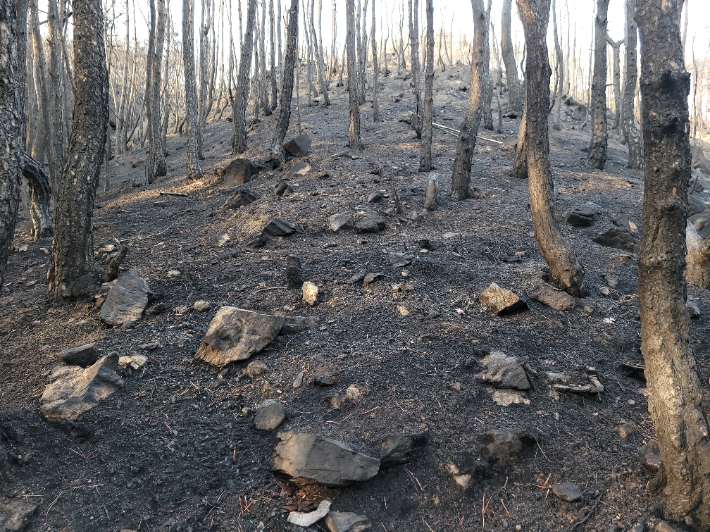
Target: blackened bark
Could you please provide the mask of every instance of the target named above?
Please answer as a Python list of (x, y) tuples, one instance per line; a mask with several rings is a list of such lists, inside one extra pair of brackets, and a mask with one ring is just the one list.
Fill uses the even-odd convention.
[(197, 90), (195, 76), (193, 19), (194, 15), (194, 6), (192, 0), (183, 0), (183, 19), (182, 23), (183, 37), (183, 55), (185, 78), (186, 113), (188, 129), (188, 138), (187, 155), (189, 178), (198, 179), (202, 177), (202, 170), (199, 163), (198, 136), (198, 113)]
[(519, 112), (522, 110), (522, 103), (518, 88), (519, 84), (517, 66), (515, 59), (511, 28), (512, 16), (512, 0), (503, 0), (503, 5), (501, 17), (501, 51), (505, 67), (509, 101), (509, 108), (514, 111)]
[(232, 142), (232, 151), (234, 155), (246, 152), (247, 146), (246, 111), (249, 88), (249, 76), (251, 68), (254, 24), (256, 5), (256, 0), (248, 0), (247, 12), (246, 29), (242, 46), (237, 84), (236, 95), (232, 101), (234, 130), (234, 134)]
[(27, 181), (30, 192), (30, 198), (31, 202), (29, 208), (31, 220), (33, 225), (32, 236), (34, 240), (41, 238), (52, 236), (53, 232), (53, 219), (51, 209), (51, 190), (49, 178), (42, 168), (41, 164), (30, 156), (25, 153), (22, 160), (22, 175)]
[(67, 160), (56, 195), (55, 228), (50, 269), (48, 276), (48, 296), (50, 300), (81, 296), (94, 286), (98, 279), (94, 270), (93, 253), (92, 218), (95, 194), (104, 152), (108, 114), (108, 80), (104, 50), (102, 1), (98, 0), (74, 0), (74, 71), (76, 83), (76, 97), (72, 120), (72, 130), (69, 143)]
[(24, 84), (21, 85), (22, 73), (25, 67), (25, 61), (19, 57), (18, 40), (20, 31), (15, 0), (0, 0), (0, 25), (4, 28), (0, 32), (0, 287), (3, 286), (4, 274), (14, 234), (20, 195), (20, 172), (22, 151), (24, 138), (21, 134), (24, 115), (22, 106), (23, 102)]
[[(149, 153), (147, 172), (147, 183), (153, 183), (156, 177), (168, 175), (162, 139), (161, 114), (161, 71), (163, 51), (165, 37), (166, 15), (166, 7), (165, 0), (158, 0), (157, 25), (154, 34), (153, 54), (150, 60), (149, 92), (147, 101), (148, 119)], [(154, 9), (150, 9), (153, 17)], [(154, 3), (151, 1), (151, 8)]]
[(466, 115), (461, 125), (452, 177), (451, 194), (461, 201), (469, 196), (470, 177), (473, 153), (481, 120), (481, 110), (484, 88), (483, 69), (486, 41), (488, 42), (489, 22), (487, 18), (483, 0), (472, 0), (472, 4), (474, 27), (474, 39), (472, 52), (470, 97)]
[(564, 85), (564, 59), (559, 37), (558, 30), (556, 7), (556, 1), (552, 0), (552, 11), (553, 31), (555, 51), (557, 76), (556, 84), (555, 107), (554, 121), (557, 128), (561, 130), (561, 114)]
[(517, 0), (518, 9), (524, 27), (527, 51), (526, 70), (527, 87), (525, 136), (529, 182), (530, 206), (535, 237), (539, 250), (549, 266), (551, 279), (560, 288), (575, 296), (581, 297), (585, 295), (584, 271), (578, 263), (571, 245), (561, 235), (555, 216), (555, 200), (549, 155), (549, 133), (548, 120), (550, 93), (549, 83), (551, 74), (546, 38), (550, 4), (550, 0)]
[(277, 68), (276, 61), (276, 26), (281, 24), (276, 18), (276, 14), (274, 11), (274, 5), (273, 0), (269, 0), (270, 18), (270, 75), (271, 97), (271, 108), (275, 110), (278, 104)]
[(707, 531), (710, 527), (710, 428), (702, 402), (702, 390), (689, 340), (689, 318), (685, 309), (686, 223), (688, 208), (688, 192), (691, 170), (690, 129), (687, 100), (690, 88), (690, 76), (685, 67), (680, 34), (678, 4), (676, 0), (638, 0), (636, 17), (641, 37), (641, 80), (643, 141), (646, 161), (643, 212), (643, 227), (638, 256), (639, 278), (639, 302), (641, 322), (641, 349), (645, 362), (649, 409), (655, 429), (667, 483), (664, 489), (666, 517), (683, 521), (699, 530)]
[(357, 84), (357, 68), (356, 64), (354, 0), (346, 0), (346, 24), (347, 22), (346, 34), (347, 68), (349, 101), (349, 145), (350, 149), (358, 151), (362, 150), (360, 130), (361, 128), (360, 121), (359, 102)]
[(609, 0), (596, 0), (594, 64), (592, 82), (590, 107), (591, 119), (591, 138), (587, 160), (587, 167), (603, 170), (606, 162), (608, 137), (607, 136), (607, 112), (606, 99), (607, 65), (606, 39), (607, 35), (607, 15)]
[(409, 0), (409, 34), (410, 42), (411, 64), (412, 82), (414, 90), (414, 111), (411, 122), (412, 126), (414, 127), (417, 138), (421, 138), (422, 133), (420, 81), (420, 61), (419, 56), (418, 17), (419, 5), (418, 0)]
[(643, 166), (643, 151), (640, 134), (634, 123), (635, 111), (635, 106), (634, 102), (636, 93), (638, 72), (637, 53), (638, 28), (635, 20), (636, 0), (625, 0), (625, 76), (623, 92), (622, 113), (621, 119), (623, 139), (627, 145), (629, 152), (628, 168), (640, 170)]
[(287, 39), (284, 63), (283, 82), (280, 98), (279, 113), (273, 139), (271, 145), (272, 164), (277, 168), (287, 160), (283, 145), (289, 125), (291, 112), (291, 103), (293, 94), (296, 57), (298, 45), (298, 18), (299, 0), (291, 0), (286, 39)]
[(527, 146), (526, 136), (527, 114), (527, 102), (523, 108), (523, 112), (518, 134), (515, 154), (513, 166), (512, 175), (520, 179), (528, 179)]
[[(483, 70), (483, 90), (482, 113), (483, 127), (488, 130), (493, 130), (493, 123), (491, 105), (492, 101), (493, 89), (490, 77), (490, 41), (487, 39), (485, 43), (484, 55), (482, 64)], [(492, 0), (489, 0), (486, 8), (486, 18), (489, 22), (490, 26), (490, 14), (492, 6)]]
[(380, 122), (379, 114), (378, 91), (378, 77), (379, 73), (378, 68), (378, 56), (376, 36), (376, 0), (373, 0), (372, 7), (372, 23), (371, 34), (373, 63), (373, 122)]
[(432, 169), (432, 129), (433, 107), (434, 71), (434, 53), (433, 0), (426, 0), (426, 8), (427, 28), (426, 39), (424, 104), (423, 108), (422, 127), (422, 141), (420, 145), (420, 159), (419, 172), (430, 172)]

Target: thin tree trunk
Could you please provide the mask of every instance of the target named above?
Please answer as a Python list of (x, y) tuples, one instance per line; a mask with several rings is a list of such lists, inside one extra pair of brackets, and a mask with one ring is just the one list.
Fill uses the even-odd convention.
[(154, 54), (150, 61), (151, 68), (150, 79), (150, 93), (148, 97), (149, 147), (149, 154), (147, 172), (147, 183), (153, 183), (156, 177), (168, 175), (164, 152), (162, 138), (161, 111), (161, 75), (162, 59), (165, 36), (166, 14), (166, 7), (165, 0), (158, 0), (157, 26), (155, 33)]
[(269, 94), (267, 89), (266, 76), (266, 43), (266, 1), (262, 0), (261, 21), (258, 36), (258, 44), (260, 57), (259, 61), (260, 69), (260, 74), (258, 78), (260, 97), (260, 104), (264, 112), (265, 116), (271, 116), (272, 110), (269, 101)]
[(98, 276), (94, 269), (92, 225), (92, 220), (95, 192), (99, 177), (106, 139), (106, 125), (108, 121), (108, 81), (104, 49), (103, 26), (103, 16), (101, 0), (73, 0), (74, 31), (74, 67), (76, 78), (76, 95), (67, 160), (56, 196), (55, 228), (50, 269), (48, 275), (48, 299), (56, 301), (68, 297), (79, 297), (87, 294), (97, 284)]
[(270, 20), (270, 72), (271, 94), (271, 108), (276, 110), (278, 103), (277, 69), (276, 60), (276, 28), (279, 24), (276, 18), (276, 14), (274, 11), (274, 4), (273, 0), (269, 0)]
[(620, 48), (624, 41), (622, 40), (615, 42), (607, 35), (607, 42), (612, 48), (612, 77), (614, 101), (614, 120), (612, 125), (612, 129), (617, 130), (620, 124), (621, 108), (622, 103), (621, 96), (621, 85), (620, 62)]
[(555, 102), (555, 110), (554, 121), (556, 129), (561, 129), (561, 114), (564, 85), (564, 59), (559, 37), (558, 32), (556, 5), (555, 0), (552, 0), (552, 11), (553, 29), (555, 52), (556, 56), (557, 76), (556, 86), (557, 88)]
[[(314, 21), (313, 2), (311, 2), (310, 24), (313, 44), (317, 66), (317, 75), (320, 91), (324, 99), (323, 106), (326, 107), (330, 106), (330, 102), (328, 94), (328, 88), (325, 73), (325, 64)], [(322, 9), (322, 0), (319, 0), (319, 9)]]
[(359, 151), (363, 149), (361, 141), (360, 128), (361, 130), (358, 96), (357, 91), (355, 33), (355, 21), (354, 10), (355, 12), (354, 0), (346, 0), (346, 23), (347, 23), (346, 36), (348, 88), (350, 112), (349, 117), (349, 146), (351, 150)]
[(485, 49), (488, 39), (489, 23), (484, 5), (484, 0), (471, 0), (474, 26), (473, 59), (471, 63), (471, 83), (468, 108), (461, 126), (454, 163), (452, 177), (451, 194), (459, 200), (465, 200), (469, 195), (469, 189), (472, 160), (482, 113), (482, 105), (484, 93), (483, 63), (485, 59)]
[(116, 124), (115, 151), (119, 154), (123, 153), (123, 147), (121, 141), (123, 137), (125, 127), (124, 123), (126, 119), (126, 100), (128, 93), (128, 80), (130, 57), (130, 9), (129, 0), (126, 0), (125, 9), (126, 38), (124, 56), (124, 62), (122, 76), (122, 86), (120, 94), (119, 105), (116, 111)]
[(52, 135), (49, 141), (52, 145), (50, 167), (55, 166), (54, 175), (61, 176), (64, 163), (64, 120), (62, 114), (63, 107), (62, 86), (63, 74), (61, 52), (59, 41), (60, 24), (58, 11), (57, 0), (48, 0), (48, 26), (50, 49), (49, 74), (51, 79), (51, 98), (50, 102), (52, 115)]
[(640, 170), (643, 166), (643, 149), (639, 132), (634, 124), (635, 112), (635, 106), (634, 102), (636, 94), (638, 73), (637, 58), (637, 38), (638, 28), (635, 20), (636, 0), (625, 0), (625, 76), (623, 92), (623, 101), (621, 107), (622, 114), (621, 118), (623, 138), (629, 150), (628, 168)]
[(426, 44), (425, 69), (425, 86), (422, 133), (422, 141), (420, 145), (420, 159), (419, 172), (430, 172), (432, 168), (432, 129), (433, 107), (434, 73), (434, 38), (433, 17), (434, 13), (433, 0), (426, 0), (426, 15), (427, 21)]
[(201, 0), (201, 7), (200, 46), (199, 66), (200, 70), (199, 100), (198, 107), (198, 155), (200, 160), (204, 160), (203, 149), (203, 139), (204, 129), (206, 125), (208, 109), (209, 71), (209, 62), (210, 48), (209, 31), (211, 23), (211, 4), (209, 0)]
[(686, 293), (685, 278), (687, 197), (691, 172), (691, 154), (689, 138), (688, 98), (690, 87), (690, 76), (685, 68), (679, 24), (678, 4), (676, 0), (639, 0), (636, 18), (641, 36), (641, 81), (644, 152), (646, 157), (642, 233), (638, 256), (639, 278), (638, 292), (641, 323), (641, 350), (645, 361), (649, 411), (653, 421), (666, 480), (665, 493), (665, 517), (686, 522), (701, 532), (710, 529), (710, 427), (702, 400), (702, 389), (689, 339), (689, 318), (685, 308)]
[(408, 0), (409, 10), (409, 32), (410, 44), (412, 81), (414, 89), (414, 104), (415, 108), (411, 123), (415, 130), (417, 138), (421, 138), (422, 133), (421, 112), (421, 100), (419, 79), (420, 75), (419, 48), (418, 25), (418, 0)]
[(503, 5), (501, 17), (501, 49), (506, 72), (506, 81), (508, 89), (509, 101), (509, 108), (514, 111), (521, 112), (523, 105), (518, 93), (518, 74), (513, 45), (511, 28), (512, 10), (512, 0), (503, 0)]
[(291, 0), (291, 6), (288, 15), (287, 39), (284, 66), (283, 84), (280, 97), (279, 114), (271, 145), (272, 166), (276, 167), (281, 166), (286, 160), (286, 155), (283, 146), (290, 121), (291, 109), (291, 103), (293, 95), (295, 66), (298, 47), (298, 16), (299, 0)]
[(586, 294), (583, 271), (578, 262), (571, 246), (561, 235), (555, 216), (555, 198), (549, 158), (549, 135), (548, 122), (550, 87), (549, 82), (551, 74), (546, 39), (550, 5), (550, 0), (517, 0), (518, 9), (524, 27), (527, 52), (526, 71), (527, 88), (526, 105), (526, 138), (530, 204), (534, 233), (539, 250), (549, 266), (551, 279), (557, 286), (575, 296), (580, 297)]
[(526, 134), (527, 122), (527, 103), (526, 101), (523, 107), (523, 111), (518, 133), (513, 167), (512, 172), (513, 176), (520, 179), (528, 179), (527, 138)]
[(22, 175), (27, 181), (30, 193), (31, 202), (29, 207), (30, 217), (33, 225), (32, 234), (33, 240), (52, 236), (54, 227), (51, 209), (51, 190), (48, 177), (44, 171), (41, 164), (30, 156), (25, 153), (22, 162)]
[(235, 155), (245, 152), (247, 148), (247, 134), (245, 118), (249, 86), (249, 76), (251, 68), (254, 23), (256, 4), (256, 0), (248, 0), (247, 13), (246, 30), (242, 46), (237, 84), (236, 97), (232, 100), (233, 114), (233, 121), (235, 129), (232, 144), (233, 155)]
[(596, 0), (594, 65), (590, 103), (591, 123), (591, 138), (587, 160), (587, 167), (603, 170), (606, 162), (608, 137), (607, 130), (606, 84), (607, 80), (607, 53), (606, 49), (607, 25), (607, 15), (609, 0)]
[[(37, 0), (31, 0), (30, 10), (34, 49), (37, 61), (37, 74), (36, 76), (39, 81), (39, 105), (44, 127), (38, 132), (43, 139), (41, 153), (43, 157), (46, 151), (47, 161), (55, 161), (53, 151), (55, 144), (51, 141), (53, 134), (53, 124), (50, 113), (49, 76), (46, 65), (46, 61), (40, 29), (39, 22)], [(51, 186), (56, 190), (60, 176), (60, 171), (54, 163), (49, 165)], [(39, 152), (34, 154), (41, 159)]]
[(182, 23), (183, 37), (183, 57), (185, 77), (185, 88), (186, 110), (188, 129), (187, 158), (188, 162), (188, 170), (190, 179), (198, 179), (202, 177), (202, 170), (199, 163), (198, 136), (199, 125), (198, 118), (198, 111), (197, 90), (195, 78), (194, 47), (193, 19), (194, 11), (193, 0), (183, 0), (183, 19)]
[[(492, 89), (490, 77), (490, 43), (488, 38), (484, 44), (485, 45), (483, 61), (482, 65), (483, 85), (484, 94), (482, 104), (482, 118), (485, 130), (493, 130), (493, 124), (491, 107), (492, 97)], [(486, 20), (490, 21), (490, 14), (492, 6), (492, 0), (489, 0), (486, 8)]]
[(379, 114), (378, 91), (378, 59), (376, 33), (376, 0), (372, 0), (372, 22), (371, 35), (372, 45), (373, 67), (373, 122), (380, 122)]

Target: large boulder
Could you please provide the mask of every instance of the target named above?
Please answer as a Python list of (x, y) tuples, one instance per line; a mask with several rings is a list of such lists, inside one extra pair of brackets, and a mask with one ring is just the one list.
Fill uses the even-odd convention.
[(131, 269), (120, 277), (115, 284), (109, 291), (100, 313), (101, 319), (108, 324), (116, 326), (131, 324), (140, 319), (148, 303), (148, 297), (150, 293), (147, 283), (138, 273), (136, 269)]
[(317, 483), (329, 486), (344, 486), (354, 482), (370, 480), (378, 473), (380, 466), (380, 460), (359, 453), (346, 444), (312, 434), (289, 432), (283, 432), (278, 434), (280, 441), (276, 447), (273, 462), (273, 470), (287, 475), (295, 481), (306, 484)]
[(247, 310), (226, 306), (219, 309), (209, 326), (195, 357), (217, 367), (221, 367), (239, 360), (246, 360), (266, 347), (280, 332), (284, 322), (283, 318), (277, 316), (262, 314)]
[(119, 359), (117, 353), (103, 357), (91, 366), (85, 369), (75, 366), (64, 366), (55, 368), (49, 379), (53, 381), (46, 387), (40, 399), (40, 411), (48, 421), (64, 423), (72, 421), (84, 412), (94, 407), (102, 400), (123, 387), (123, 380), (116, 374)]
[(221, 172), (221, 176), (218, 182), (220, 187), (225, 188), (232, 188), (244, 185), (253, 179), (259, 173), (259, 168), (253, 164), (249, 159), (237, 158), (231, 161)]
[(311, 142), (310, 136), (306, 133), (302, 133), (302, 134), (289, 141), (283, 145), (284, 150), (290, 155), (294, 157), (304, 157), (310, 152)]

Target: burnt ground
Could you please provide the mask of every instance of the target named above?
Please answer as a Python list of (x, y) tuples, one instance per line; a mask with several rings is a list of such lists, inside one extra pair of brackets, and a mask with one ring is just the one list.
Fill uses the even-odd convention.
[[(52, 306), (45, 300), (49, 239), (30, 242), (27, 218), (20, 223), (15, 246), (28, 245), (28, 251), (12, 253), (0, 301), (0, 445), (14, 457), (0, 477), (2, 495), (38, 504), (27, 529), (41, 531), (294, 530), (286, 521), (288, 510), (314, 508), (323, 497), (333, 498), (333, 509), (367, 514), (375, 531), (482, 530), (564, 531), (594, 511), (577, 530), (606, 531), (614, 522), (626, 529), (658, 498), (646, 489), (653, 476), (638, 459), (638, 450), (653, 434), (642, 382), (626, 376), (616, 368), (620, 362), (640, 363), (636, 256), (595, 244), (590, 237), (612, 226), (612, 217), (622, 215), (640, 226), (643, 174), (625, 169), (626, 152), (612, 133), (607, 171), (590, 171), (583, 166), (588, 136), (581, 114), (567, 106), (562, 131), (552, 131), (551, 154), (560, 212), (594, 203), (598, 212), (593, 226), (581, 229), (561, 224), (586, 270), (590, 293), (573, 311), (559, 312), (529, 299), (528, 294), (541, 283), (546, 268), (533, 240), (526, 182), (509, 176), (518, 121), (504, 118), (502, 134), (484, 131), (476, 147), (472, 182), (486, 197), (458, 202), (441, 193), (438, 210), (412, 222), (409, 214), (422, 211), (428, 175), (418, 173), (418, 144), (409, 126), (399, 120), (410, 112), (408, 82), (389, 76), (380, 95), (383, 123), (373, 124), (370, 104), (362, 107), (364, 151), (353, 158), (341, 156), (347, 143), (347, 97), (343, 88), (332, 86), (331, 108), (307, 107), (301, 96), (302, 128), (314, 138), (307, 175), (289, 175), (294, 193), (282, 199), (271, 190), (289, 171), (264, 170), (249, 186), (261, 199), (235, 212), (220, 209), (230, 192), (217, 186), (212, 172), (230, 158), (231, 123), (225, 120), (209, 123), (205, 132), (205, 180), (187, 182), (183, 138), (169, 137), (169, 176), (146, 188), (129, 185), (142, 177), (146, 150), (136, 149), (111, 161), (112, 191), (98, 196), (94, 228), (95, 248), (118, 241), (131, 247), (122, 269), (137, 268), (167, 312), (145, 317), (132, 329), (106, 327), (91, 300)], [(409, 464), (381, 471), (373, 480), (341, 489), (298, 488), (269, 471), (276, 435), (257, 432), (252, 425), (255, 407), (266, 398), (280, 398), (292, 413), (281, 429), (312, 432), (347, 442), (366, 454), (378, 456), (382, 436), (426, 429), (430, 438), (422, 453)], [(144, 353), (150, 358), (142, 370), (125, 377), (125, 387), (67, 426), (50, 424), (39, 414), (38, 401), (60, 350), (93, 341), (102, 353)], [(253, 359), (268, 365), (269, 373), (253, 380), (243, 375), (244, 362), (221, 372), (192, 359), (213, 315), (221, 305), (319, 319), (319, 325), (303, 333), (280, 336)], [(485, 385), (474, 381), (475, 361), (488, 349), (520, 357), (530, 370), (529, 404), (497, 405)], [(477, 435), (492, 429), (525, 431), (536, 440), (506, 469), (480, 467)], [(387, 228), (378, 234), (331, 233), (327, 216), (353, 209), (375, 190), (385, 197), (375, 208), (387, 212)], [(468, 100), (464, 68), (436, 74), (438, 123), (457, 128)], [(553, 394), (541, 376), (546, 371), (576, 372), (593, 365), (606, 389), (598, 395)], [(710, 293), (690, 287), (703, 315), (692, 322), (691, 337), (705, 394), (710, 374)], [(493, 281), (528, 300), (530, 310), (501, 318), (482, 307), (477, 296)], [(320, 300), (313, 308), (302, 304), (300, 291), (285, 288), (285, 259), (290, 254), (303, 260), (304, 278), (320, 286)], [(442, 191), (448, 190), (456, 137), (435, 129), (433, 151)], [(281, 217), (299, 228), (295, 236), (271, 240), (262, 250), (246, 246), (272, 217)], [(265, 162), (274, 115), (253, 126), (247, 158)], [(297, 374), (321, 367), (338, 373), (336, 385), (292, 387)], [(335, 411), (327, 400), (354, 383), (371, 389), (362, 401)], [(546, 489), (557, 482), (575, 482), (585, 491), (582, 502), (564, 503)], [(359, 272), (383, 272), (385, 279), (366, 288), (346, 281)], [(465, 493), (445, 469), (450, 461), (474, 478)], [(407, 251), (416, 257), (406, 268), (390, 266), (387, 253)], [(197, 300), (209, 300), (213, 309), (202, 314), (188, 309)], [(406, 280), (412, 292), (393, 292), (392, 285)], [(395, 188), (402, 202), (403, 214), (393, 213)], [(434, 249), (423, 253), (420, 240), (428, 239)], [(154, 351), (141, 351), (141, 344), (159, 343)], [(216, 242), (223, 233), (231, 239), (220, 248)]]

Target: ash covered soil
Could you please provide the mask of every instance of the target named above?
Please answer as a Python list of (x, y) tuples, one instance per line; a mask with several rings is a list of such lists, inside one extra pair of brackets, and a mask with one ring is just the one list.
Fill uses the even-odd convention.
[[(105, 326), (93, 299), (57, 305), (46, 302), (49, 239), (31, 242), (27, 218), (21, 221), (0, 297), (0, 509), (27, 505), (27, 531), (101, 531), (296, 530), (287, 520), (289, 510), (312, 511), (324, 497), (333, 501), (333, 509), (366, 515), (375, 531), (505, 530), (544, 531), (577, 529), (592, 531), (627, 529), (659, 499), (652, 489), (654, 474), (639, 457), (639, 448), (654, 436), (643, 383), (619, 370), (619, 363), (641, 364), (636, 255), (594, 243), (594, 235), (631, 221), (640, 231), (643, 173), (626, 169), (626, 150), (612, 131), (606, 172), (584, 168), (589, 133), (577, 108), (565, 105), (562, 131), (551, 130), (551, 156), (561, 227), (585, 269), (590, 293), (571, 310), (557, 311), (530, 298), (542, 284), (547, 269), (533, 239), (526, 181), (510, 177), (519, 120), (504, 118), (502, 134), (481, 129), (475, 152), (471, 184), (479, 190), (475, 199), (457, 202), (447, 195), (457, 136), (434, 129), (433, 154), (441, 192), (437, 211), (421, 214), (430, 175), (418, 173), (419, 144), (405, 118), (411, 111), (409, 82), (390, 75), (379, 95), (383, 123), (373, 123), (370, 103), (362, 107), (364, 152), (347, 152), (348, 99), (345, 90), (332, 84), (331, 107), (308, 106), (301, 95), (301, 128), (313, 138), (311, 153), (275, 171), (265, 165), (276, 116), (264, 117), (250, 131), (248, 158), (265, 167), (247, 187), (260, 199), (236, 211), (221, 208), (233, 190), (220, 187), (214, 173), (230, 160), (231, 121), (212, 121), (205, 130), (204, 180), (187, 181), (184, 138), (168, 137), (168, 176), (149, 186), (131, 187), (143, 177), (146, 150), (136, 149), (111, 161), (112, 191), (98, 194), (94, 220), (94, 246), (129, 245), (121, 273), (135, 267), (165, 311), (144, 317), (131, 328)], [(406, 464), (381, 470), (373, 479), (341, 488), (296, 485), (270, 470), (278, 431), (314, 433), (346, 443), (376, 459), (386, 435), (427, 432), (427, 444)], [(62, 350), (94, 341), (100, 354), (145, 354), (148, 363), (135, 372), (120, 370), (126, 385), (70, 424), (49, 424), (39, 412), (39, 399)], [(246, 361), (219, 370), (193, 358), (213, 316), (225, 305), (271, 314), (311, 317), (318, 323), (306, 331), (279, 336), (250, 360), (265, 364), (265, 375), (245, 376)], [(494, 350), (519, 358), (532, 387), (509, 405), (488, 384), (475, 378), (482, 358)], [(435, 122), (457, 129), (467, 105), (467, 68), (436, 72)], [(710, 293), (688, 287), (702, 315), (691, 323), (691, 340), (705, 394), (710, 374)], [(376, 191), (383, 200), (368, 205), (384, 216), (387, 227), (376, 234), (329, 230), (330, 215), (355, 212)], [(481, 452), (480, 435), (492, 429), (526, 433), (525, 446), (506, 463), (489, 464)], [(499, 317), (481, 305), (479, 295), (493, 282), (525, 299), (530, 309)], [(290, 415), (276, 432), (255, 430), (254, 411), (266, 399), (280, 399)], [(290, 254), (301, 259), (304, 279), (320, 287), (316, 305), (305, 305), (300, 288), (286, 288), (286, 260)], [(589, 366), (605, 391), (581, 395), (556, 390), (545, 375), (564, 372), (588, 384)], [(295, 225), (297, 234), (273, 238), (259, 249), (248, 246), (273, 217)], [(565, 225), (562, 214), (575, 208), (594, 211), (594, 224), (581, 228)], [(330, 400), (353, 384), (370, 392), (336, 410)], [(564, 502), (549, 489), (568, 481), (582, 490), (580, 501)], [(385, 278), (366, 287), (353, 279), (367, 273), (383, 273)], [(465, 490), (453, 479), (451, 464), (471, 481)], [(391, 253), (411, 254), (411, 264), (394, 266)], [(293, 191), (279, 197), (272, 189), (285, 178)], [(191, 309), (198, 299), (211, 303), (206, 313)], [(311, 384), (315, 374), (328, 375), (328, 386)], [(295, 106), (288, 138), (297, 135)], [(322, 520), (311, 529), (327, 530)], [(302, 372), (304, 384), (293, 387)]]

